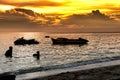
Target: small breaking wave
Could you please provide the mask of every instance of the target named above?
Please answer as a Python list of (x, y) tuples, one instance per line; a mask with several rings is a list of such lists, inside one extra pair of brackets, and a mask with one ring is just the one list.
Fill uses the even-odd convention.
[(78, 61), (66, 64), (59, 65), (51, 66), (39, 67), (35, 67), (27, 69), (22, 69), (15, 71), (10, 72), (6, 72), (1, 74), (0, 75), (7, 73), (10, 73), (18, 75), (21, 74), (35, 72), (44, 71), (57, 69), (61, 69), (73, 67), (81, 66), (89, 64), (99, 63), (103, 62), (107, 62), (115, 60), (120, 60), (120, 56), (115, 56), (113, 57), (108, 57), (97, 59), (90, 60), (84, 61)]

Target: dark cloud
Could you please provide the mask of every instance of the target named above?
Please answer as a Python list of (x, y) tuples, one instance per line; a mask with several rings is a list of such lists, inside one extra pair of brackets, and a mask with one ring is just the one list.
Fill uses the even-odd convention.
[(36, 16), (38, 14), (34, 12), (34, 11), (26, 9), (18, 8), (13, 9), (18, 12), (21, 12), (27, 14), (31, 16)]
[(2, 11), (0, 14), (0, 26), (1, 24), (0, 28), (2, 31), (2, 29), (6, 30), (10, 29), (8, 30), (12, 30), (16, 29), (14, 30), (18, 29), (19, 31), (19, 29), (23, 30), (27, 30), (28, 29), (29, 31), (30, 28), (34, 28), (41, 25), (38, 25), (38, 23), (32, 21), (27, 17), (25, 13), (19, 13), (18, 11), (12, 10), (7, 10), (7, 11), (3, 13)]
[(94, 19), (105, 20), (112, 20), (108, 15), (107, 17), (104, 13), (103, 15), (99, 10), (93, 10), (92, 13), (88, 14), (88, 18)]
[(29, 31), (33, 30), (31, 31), (41, 31), (45, 29), (46, 30), (48, 29), (46, 29), (48, 26), (52, 26), (54, 23), (55, 19), (56, 19), (58, 18), (49, 17), (43, 14), (40, 14), (35, 12), (31, 10), (19, 8), (17, 8), (10, 10), (6, 10), (6, 12), (0, 12), (0, 26), (1, 24), (0, 29), (1, 30), (5, 29), (4, 30), (10, 29), (8, 30), (12, 29), (11, 30)]
[(48, 17), (47, 15), (37, 13), (31, 10), (19, 8), (15, 8), (14, 10), (18, 12), (21, 12), (27, 15), (32, 17), (33, 19), (33, 21), (40, 23), (38, 22), (43, 22), (40, 24), (44, 24), (45, 26), (49, 26), (50, 24), (50, 26), (55, 23), (53, 22), (60, 17), (55, 17), (55, 15), (52, 15), (52, 17)]
[(15, 8), (15, 9), (8, 10), (7, 9), (5, 13), (0, 12), (2, 13), (0, 13), (0, 17), (4, 17), (4, 19), (8, 20), (9, 18), (11, 22), (14, 18), (15, 21), (12, 22), (18, 21), (23, 22), (24, 22), (24, 20), (28, 21), (29, 22), (37, 22), (39, 24), (43, 24), (39, 22), (46, 21), (50, 21), (48, 20), (52, 21), (53, 19), (45, 16), (44, 14), (40, 14), (28, 9), (19, 8)]
[(49, 6), (62, 6), (63, 4), (64, 3), (60, 3), (51, 1), (46, 1), (42, 0), (40, 1), (36, 1), (22, 2), (18, 2), (20, 1), (16, 2), (16, 1), (11, 2), (7, 0), (0, 0), (0, 4), (9, 5), (17, 6), (20, 7), (29, 6), (36, 7)]
[(116, 17), (120, 19), (120, 15), (115, 15)]
[(93, 26), (100, 26), (98, 27), (102, 26), (100, 27), (105, 26), (111, 26), (111, 24), (116, 23), (118, 22), (116, 21), (108, 16), (107, 16), (103, 14), (98, 10), (96, 10), (94, 11), (93, 9), (92, 13), (85, 15), (74, 14), (70, 16), (67, 16), (69, 17), (65, 20), (63, 20), (62, 19), (61, 24), (66, 25), (70, 25), (75, 24), (79, 26), (82, 26), (80, 25), (85, 26), (90, 26), (88, 27)]

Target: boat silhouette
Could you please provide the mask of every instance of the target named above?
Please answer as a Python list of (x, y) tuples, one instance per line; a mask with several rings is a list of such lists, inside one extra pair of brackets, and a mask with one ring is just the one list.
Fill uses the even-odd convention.
[(59, 44), (63, 45), (72, 44), (76, 44), (83, 45), (88, 43), (89, 41), (85, 39), (81, 38), (75, 39), (61, 38), (56, 38), (58, 39), (51, 38), (52, 42), (52, 44)]
[(23, 38), (20, 38), (14, 41), (14, 44), (17, 45), (22, 45), (29, 44), (27, 45), (35, 44), (39, 44), (39, 42), (34, 39), (31, 39), (27, 40), (22, 37)]

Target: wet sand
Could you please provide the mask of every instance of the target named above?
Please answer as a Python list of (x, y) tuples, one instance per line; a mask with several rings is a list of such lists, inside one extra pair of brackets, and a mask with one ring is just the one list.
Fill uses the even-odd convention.
[(30, 80), (120, 80), (120, 65), (113, 65), (115, 66), (110, 66), (98, 68), (84, 70), (76, 71), (69, 72), (65, 72), (58, 74), (45, 77), (35, 78)]
[(16, 80), (120, 80), (120, 60), (114, 60), (112, 61), (104, 62), (92, 64), (85, 65), (76, 67), (69, 68), (59, 69), (45, 71), (37, 72), (30, 73), (18, 75), (16, 76)]

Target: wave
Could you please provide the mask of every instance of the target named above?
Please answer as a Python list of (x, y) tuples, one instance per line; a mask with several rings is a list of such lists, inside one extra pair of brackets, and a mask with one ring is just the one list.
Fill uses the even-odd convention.
[(13, 74), (19, 75), (20, 74), (28, 73), (35, 72), (44, 71), (56, 69), (62, 69), (67, 68), (80, 66), (90, 64), (98, 63), (111, 61), (116, 60), (120, 60), (120, 56), (115, 56), (113, 57), (108, 57), (97, 59), (90, 60), (84, 61), (78, 61), (66, 64), (59, 65), (51, 66), (39, 67), (35, 67), (27, 69), (22, 69), (15, 71), (10, 72), (6, 72), (1, 74), (0, 75), (12, 73)]

